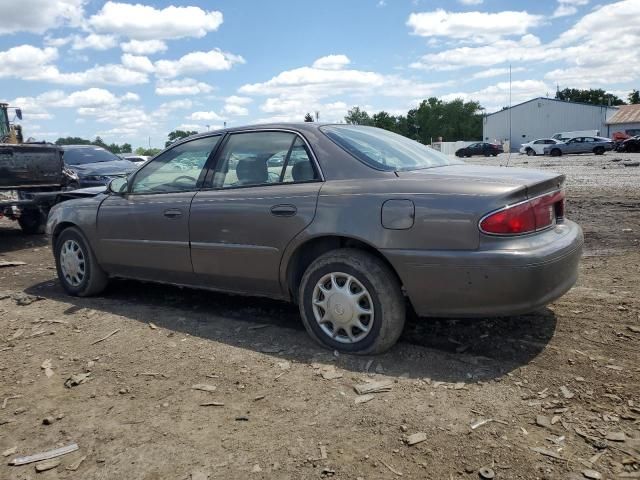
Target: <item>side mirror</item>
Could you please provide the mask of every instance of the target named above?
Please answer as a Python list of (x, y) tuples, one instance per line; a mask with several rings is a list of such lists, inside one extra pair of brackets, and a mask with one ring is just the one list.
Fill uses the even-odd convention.
[(22, 120), (22, 112), (20, 108), (16, 108), (15, 111), (16, 117), (20, 120)]
[(108, 192), (117, 195), (122, 195), (127, 192), (128, 182), (127, 178), (123, 177), (118, 177), (111, 180), (108, 185)]

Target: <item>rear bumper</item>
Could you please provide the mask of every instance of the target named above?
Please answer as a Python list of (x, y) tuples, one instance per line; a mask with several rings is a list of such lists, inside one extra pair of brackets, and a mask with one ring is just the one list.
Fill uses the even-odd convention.
[(534, 311), (550, 303), (564, 294), (575, 284), (578, 274), (578, 267), (584, 241), (581, 228), (573, 222), (566, 221), (552, 230), (536, 235), (535, 242), (520, 238), (509, 245), (510, 240), (505, 239), (502, 248), (482, 251), (446, 251), (386, 250), (382, 251), (398, 272), (410, 301), (419, 316), (472, 317), (513, 315)]

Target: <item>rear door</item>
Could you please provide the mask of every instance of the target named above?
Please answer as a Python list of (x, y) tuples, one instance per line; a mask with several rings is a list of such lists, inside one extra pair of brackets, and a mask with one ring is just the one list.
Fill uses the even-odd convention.
[(196, 195), (192, 203), (189, 223), (193, 269), (199, 281), (220, 290), (279, 296), (283, 293), (279, 280), (280, 263), (283, 251), (289, 242), (313, 220), (319, 191), (322, 185), (321, 174), (308, 146), (298, 133), (287, 131), (262, 131), (230, 133), (217, 156), (215, 169), (210, 174), (205, 188)]
[(112, 195), (103, 202), (98, 213), (98, 229), (100, 261), (112, 273), (128, 276), (180, 283), (190, 283), (193, 277), (189, 245), (189, 210), (193, 197), (204, 181), (206, 163), (219, 141), (220, 135), (196, 139), (180, 144), (158, 156), (141, 168), (130, 181), (128, 194)]

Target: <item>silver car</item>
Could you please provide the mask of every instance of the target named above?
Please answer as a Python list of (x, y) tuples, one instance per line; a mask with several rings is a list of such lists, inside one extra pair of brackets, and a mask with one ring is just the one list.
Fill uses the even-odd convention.
[(598, 155), (603, 155), (607, 151), (613, 149), (613, 143), (610, 139), (599, 137), (575, 137), (553, 145), (544, 146), (544, 155), (559, 156), (567, 154), (592, 153)]
[(565, 218), (563, 175), (533, 170), (469, 165), (402, 136), (371, 127), (306, 123), (243, 127), (211, 132), (177, 142), (126, 178), (113, 180), (106, 191), (93, 197), (66, 201), (52, 208), (48, 221), (59, 280), (70, 295), (87, 296), (101, 293), (111, 278), (124, 277), (292, 301), (299, 305), (302, 321), (311, 336), (324, 346), (350, 353), (379, 353), (391, 347), (401, 334), (409, 305), (421, 316), (477, 317), (511, 315), (537, 310), (565, 293), (576, 281), (583, 240), (581, 227)]

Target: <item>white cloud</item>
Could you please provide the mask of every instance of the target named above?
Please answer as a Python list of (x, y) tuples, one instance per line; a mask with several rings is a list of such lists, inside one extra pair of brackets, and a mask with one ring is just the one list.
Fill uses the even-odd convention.
[[(478, 72), (472, 75), (471, 79), (478, 79), (491, 78), (499, 76), (508, 76), (509, 72), (509, 68), (490, 68)], [(516, 67), (511, 69), (511, 73), (521, 72), (527, 70), (523, 67)]]
[[(186, 131), (194, 131), (199, 132), (205, 130), (206, 130), (206, 126), (197, 124), (181, 124), (176, 127), (176, 129)], [(214, 126), (213, 130), (219, 129), (223, 127), (220, 126)]]
[(457, 39), (494, 39), (510, 35), (523, 35), (531, 28), (539, 25), (544, 17), (530, 14), (525, 11), (504, 11), (495, 13), (477, 12), (448, 12), (442, 9), (438, 9), (430, 12), (412, 13), (406, 24), (413, 29), (413, 34), (425, 37), (447, 37)]
[(75, 50), (82, 50), (86, 49), (101, 50), (101, 51), (111, 49), (117, 45), (117, 38), (112, 35), (101, 35), (92, 33), (85, 37), (77, 36), (74, 37), (72, 47)]
[(549, 85), (542, 81), (538, 80), (520, 80), (511, 82), (511, 86), (508, 81), (498, 83), (477, 91), (469, 92), (457, 92), (444, 95), (439, 98), (445, 101), (450, 101), (458, 98), (477, 101), (490, 112), (509, 105), (509, 91), (511, 87), (511, 100), (513, 105), (537, 97), (547, 95), (550, 91)]
[(41, 34), (49, 29), (67, 25), (79, 25), (83, 16), (83, 7), (87, 0), (23, 0), (19, 1), (3, 0), (0, 4), (0, 35), (23, 31)]
[(121, 61), (123, 66), (132, 70), (140, 72), (151, 73), (155, 70), (154, 66), (147, 56), (138, 56), (126, 53), (121, 56)]
[(156, 84), (155, 93), (162, 96), (191, 95), (197, 95), (203, 93), (210, 93), (215, 88), (208, 84), (191, 78), (183, 78), (185, 79), (167, 80), (160, 79)]
[(84, 85), (134, 85), (148, 82), (147, 74), (129, 69), (122, 65), (98, 65), (81, 72), (60, 72), (57, 66), (52, 63), (58, 58), (58, 52), (56, 48), (48, 47), (42, 49), (29, 45), (21, 45), (5, 51), (0, 51), (0, 77), (15, 78), (22, 80), (43, 81), (53, 83), (79, 86)]
[(167, 46), (165, 42), (160, 40), (130, 40), (129, 42), (121, 43), (121, 47), (123, 51), (129, 53), (137, 55), (147, 55), (167, 51)]
[(225, 101), (227, 104), (240, 105), (245, 105), (249, 104), (254, 100), (250, 99), (252, 98), (233, 95), (226, 98)]
[(70, 35), (65, 37), (52, 37), (47, 35), (44, 38), (43, 42), (45, 46), (54, 47), (61, 47), (68, 44), (74, 40), (74, 36)]
[(469, 6), (478, 5), (482, 4), (484, 0), (458, 0), (458, 2), (464, 5)]
[(245, 107), (239, 105), (233, 104), (228, 104), (223, 107), (223, 113), (233, 116), (245, 116), (249, 114), (249, 110)]
[(554, 19), (555, 18), (572, 15), (578, 12), (577, 6), (585, 5), (589, 3), (589, 0), (558, 0), (558, 5), (556, 9), (553, 14)]
[(198, 51), (189, 53), (177, 60), (160, 60), (155, 63), (156, 74), (158, 77), (171, 78), (186, 74), (201, 73), (209, 71), (228, 70), (232, 68), (235, 64), (242, 64), (246, 61), (240, 56), (225, 52), (218, 49), (214, 49), (207, 52)]
[(334, 70), (338, 70), (343, 68), (350, 64), (350, 59), (345, 55), (329, 55), (318, 59), (313, 63), (312, 67), (318, 69)]
[(188, 120), (197, 121), (209, 121), (213, 120), (218, 121), (222, 121), (223, 119), (222, 117), (213, 111), (198, 111), (193, 113), (187, 117)]
[(157, 9), (151, 6), (136, 4), (131, 4), (108, 1), (97, 14), (90, 17), (88, 24), (99, 32), (114, 33), (138, 40), (157, 40), (190, 37), (201, 38), (209, 32), (217, 30), (223, 21), (223, 14), (218, 11), (206, 11), (198, 7), (189, 6), (183, 7), (169, 6), (163, 9)]

